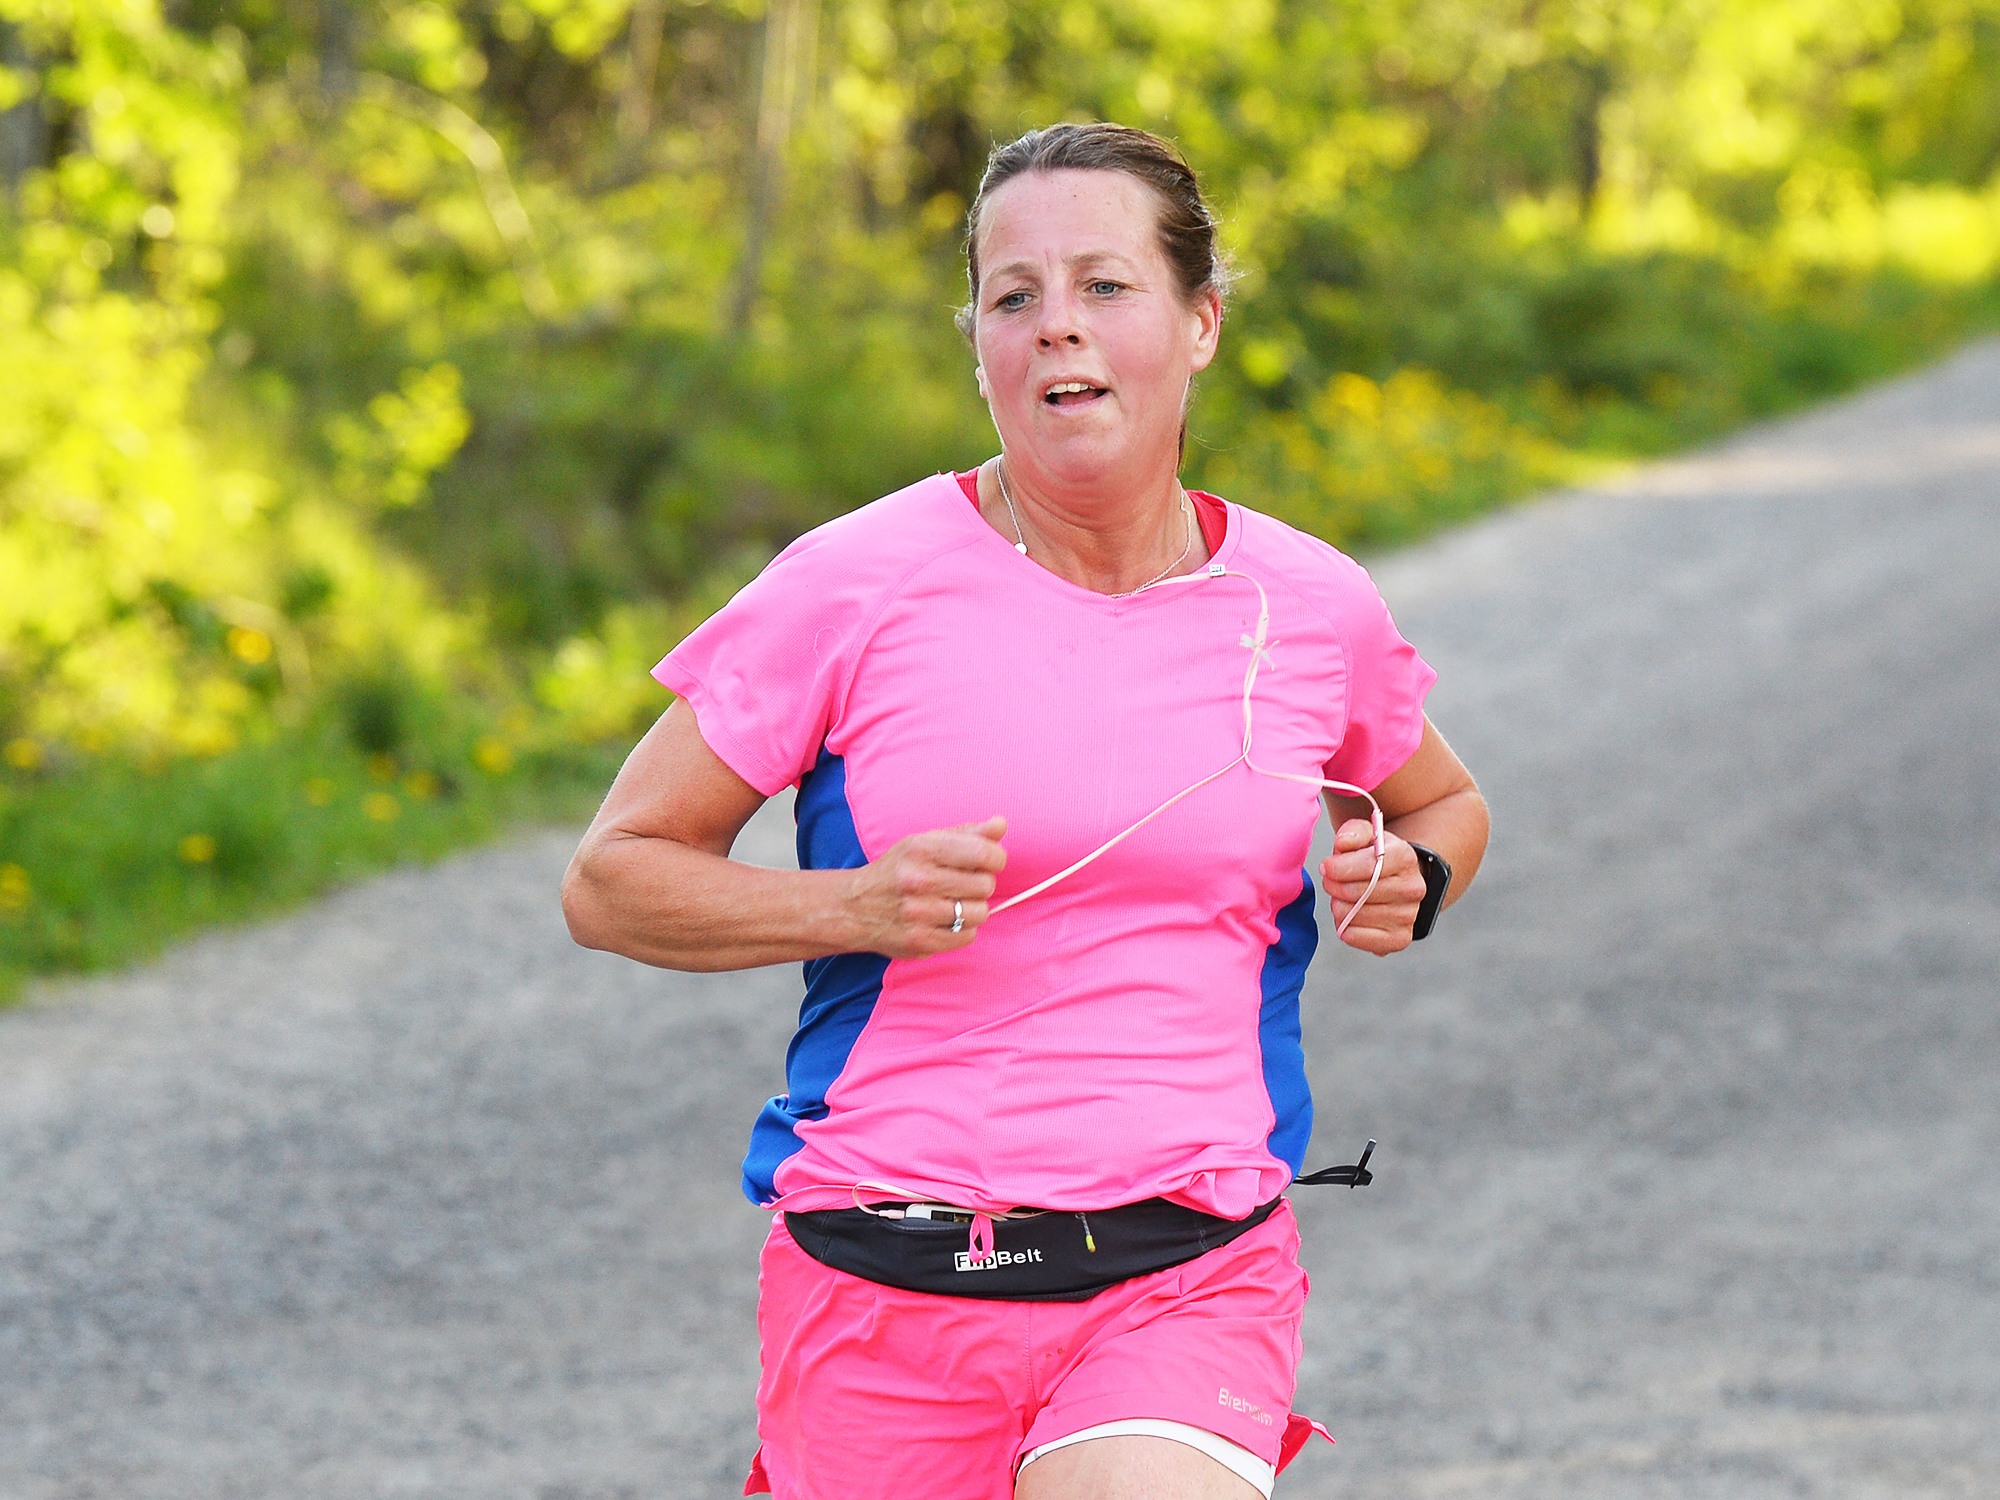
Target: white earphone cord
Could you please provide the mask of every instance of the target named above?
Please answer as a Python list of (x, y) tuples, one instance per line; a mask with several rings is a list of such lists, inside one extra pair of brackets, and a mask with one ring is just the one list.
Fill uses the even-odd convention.
[(1231, 762), (1180, 791), (1096, 849), (1059, 872), (993, 906), (988, 915), (997, 915), (1074, 875), (1175, 804), (1242, 764), (1257, 774), (1337, 791), (1367, 801), (1372, 811), (1375, 859), (1373, 871), (1363, 893), (1337, 925), (1336, 936), (1344, 935), (1379, 882), (1386, 854), (1384, 816), (1378, 803), (1367, 790), (1348, 783), (1261, 768), (1251, 758), (1254, 683), (1261, 663), (1268, 661), (1269, 601), (1264, 587), (1253, 576), (1213, 562), (1201, 571), (1152, 583), (1149, 588), (1202, 582), (1226, 576), (1241, 578), (1250, 583), (1259, 595), (1260, 607), (1255, 637), (1243, 636), (1240, 643), (1251, 651), (1242, 692), (1244, 735), (1241, 753)]

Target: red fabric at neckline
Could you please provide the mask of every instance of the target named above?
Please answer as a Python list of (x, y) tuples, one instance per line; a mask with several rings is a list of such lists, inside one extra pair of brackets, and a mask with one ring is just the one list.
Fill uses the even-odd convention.
[[(1225, 538), (1227, 525), (1226, 505), (1221, 500), (1204, 492), (1191, 490), (1187, 492), (1194, 505), (1196, 517), (1211, 557), (1219, 551)], [(978, 506), (977, 470), (954, 472), (954, 476), (976, 510)]]

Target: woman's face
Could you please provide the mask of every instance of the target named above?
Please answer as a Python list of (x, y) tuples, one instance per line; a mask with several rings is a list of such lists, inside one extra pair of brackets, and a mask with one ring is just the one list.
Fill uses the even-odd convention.
[(1140, 478), (1163, 465), (1169, 474), (1177, 469), (1179, 436), (1190, 379), (1213, 358), (1221, 317), (1220, 298), (1206, 293), (1191, 307), (1184, 303), (1158, 240), (1159, 198), (1150, 186), (1127, 174), (1104, 169), (1017, 175), (992, 194), (982, 214), (979, 237), (980, 280), (974, 333), (979, 383), (1011, 460), (1060, 485), (1088, 485), (1097, 479)]

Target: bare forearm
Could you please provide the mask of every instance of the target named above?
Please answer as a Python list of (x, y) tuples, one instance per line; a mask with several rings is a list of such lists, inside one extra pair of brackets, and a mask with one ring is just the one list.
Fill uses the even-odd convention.
[(660, 967), (705, 972), (750, 968), (845, 953), (870, 953), (908, 960), (957, 949), (975, 941), (1004, 858), (1004, 818), (911, 834), (856, 870), (775, 871), (732, 861), (726, 855), (766, 795), (739, 776), (708, 747), (686, 702), (676, 701), (634, 749), (577, 850), (563, 883), (563, 908), (574, 941)]
[(657, 967), (704, 972), (751, 968), (867, 949), (868, 935), (852, 910), (855, 871), (778, 871), (752, 866), (669, 839), (625, 835), (587, 839), (564, 880), (563, 903), (573, 937), (584, 946), (611, 951)]
[(1486, 850), (1490, 823), (1486, 802), (1477, 790), (1469, 787), (1386, 821), (1385, 828), (1407, 842), (1422, 845), (1438, 853), (1452, 868), (1452, 878), (1445, 905), (1455, 902), (1471, 884)]

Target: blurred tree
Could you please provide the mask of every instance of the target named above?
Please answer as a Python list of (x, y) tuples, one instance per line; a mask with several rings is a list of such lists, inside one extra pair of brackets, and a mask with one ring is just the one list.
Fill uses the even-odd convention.
[[(1580, 453), (1647, 452), (1858, 379), (1950, 336), (2000, 267), (2000, 0), (1393, 0), (1339, 8), (1277, 0), (356, 0), (0, 0), (0, 323), (13, 399), (0, 423), (0, 565), (25, 581), (0, 609), (0, 729), (199, 748), (274, 722), (287, 692), (200, 622), (278, 610), (301, 577), (331, 580), (294, 646), (310, 659), (422, 658), (407, 670), (579, 716), (591, 672), (626, 672), (645, 633), (808, 526), (930, 468), (974, 462), (992, 443), (948, 310), (963, 294), (958, 237), (989, 143), (1055, 118), (1115, 117), (1174, 135), (1206, 177), (1244, 275), (1223, 358), (1205, 378), (1189, 471), (1341, 538), (1392, 537), (1548, 480)], [(151, 662), (159, 685), (112, 702), (119, 653)]]

